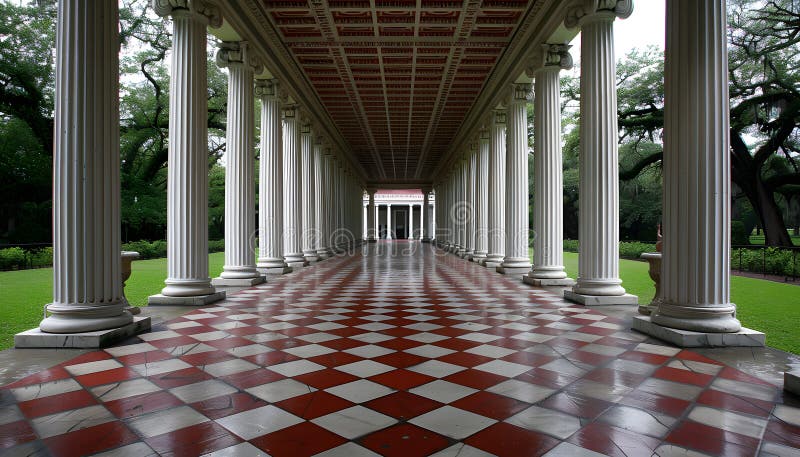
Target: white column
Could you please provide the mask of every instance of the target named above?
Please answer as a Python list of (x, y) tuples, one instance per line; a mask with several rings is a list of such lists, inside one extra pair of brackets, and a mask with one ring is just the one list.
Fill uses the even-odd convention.
[[(119, 73), (118, 5), (114, 2), (89, 3), (75, 0), (64, 0), (58, 3), (56, 68), (53, 206), (53, 300), (45, 309), (50, 315), (41, 322), (40, 331), (51, 333), (75, 333), (122, 327), (132, 322), (132, 315), (126, 310), (121, 288), (120, 231), (119, 125), (118, 88)], [(17, 346), (25, 346), (24, 336), (15, 337)]]
[(409, 204), (409, 213), (408, 226), (408, 230), (407, 239), (413, 239), (413, 231), (414, 225), (413, 210), (414, 206), (413, 204)]
[(580, 25), (581, 29), (580, 179), (579, 232), (580, 248), (579, 259), (579, 276), (573, 290), (565, 292), (565, 298), (585, 304), (636, 304), (637, 298), (626, 294), (619, 278), (619, 246), (618, 131), (613, 22), (617, 16), (628, 16), (632, 7), (631, 1), (603, 0), (597, 8), (576, 10), (574, 15), (568, 18), (568, 25)]
[(313, 148), (314, 164), (314, 216), (315, 224), (313, 233), (314, 237), (314, 245), (316, 249), (316, 254), (319, 260), (323, 260), (326, 246), (324, 233), (325, 217), (324, 186), (325, 186), (324, 173), (324, 151), (323, 138), (317, 135)]
[(423, 242), (430, 242), (431, 238), (431, 232), (430, 228), (431, 222), (432, 217), (427, 213), (429, 206), (429, 198), (431, 189), (423, 189), (423, 204), (421, 208), (421, 221), (420, 228), (421, 226), (420, 240)]
[(662, 287), (663, 300), (652, 315), (652, 322), (668, 327), (700, 332), (738, 332), (742, 325), (735, 317), (736, 307), (730, 300), (729, 268), (730, 236), (730, 180), (728, 62), (726, 43), (726, 9), (724, 0), (671, 0), (667, 5), (667, 32), (665, 69), (664, 190)]
[(501, 264), (505, 256), (505, 199), (506, 177), (506, 110), (497, 109), (492, 112), (492, 120), (488, 180), (488, 251), (487, 258), (482, 264), (489, 268), (495, 268)]
[(318, 254), (324, 259), (329, 258), (333, 256), (331, 241), (332, 225), (331, 219), (332, 215), (332, 207), (333, 197), (331, 189), (332, 187), (332, 156), (326, 148), (322, 158), (322, 167), (323, 171), (320, 186), (323, 190), (322, 197), (322, 222), (320, 225), (320, 237)]
[(389, 240), (393, 239), (391, 226), (392, 225), (391, 220), (391, 203), (387, 203), (387, 232), (386, 239)]
[(379, 225), (380, 227), (379, 208), (380, 205), (376, 203), (374, 207), (374, 232), (376, 241), (380, 238)]
[(313, 144), (313, 140), (310, 123), (303, 123), (300, 128), (301, 148), (301, 211), (302, 231), (301, 235), (303, 256), (307, 262), (315, 262), (319, 260), (315, 244), (315, 205), (314, 201), (315, 193), (314, 157)]
[(529, 252), (529, 232), (528, 225), (529, 217), (528, 194), (528, 147), (527, 124), (527, 97), (530, 92), (530, 84), (513, 84), (511, 102), (508, 108), (508, 142), (506, 162), (506, 252), (502, 264), (496, 270), (502, 274), (523, 275), (528, 273), (531, 267)]
[(457, 172), (457, 194), (458, 192), (457, 203), (458, 210), (457, 217), (457, 249), (456, 253), (459, 257), (463, 257), (467, 251), (467, 220), (469, 212), (467, 206), (467, 196), (466, 192), (467, 184), (467, 177), (469, 169), (468, 165), (468, 161), (466, 157), (462, 156), (459, 161)]
[(302, 222), (300, 197), (301, 191), (301, 158), (299, 148), (300, 135), (297, 117), (297, 107), (293, 105), (283, 106), (283, 161), (284, 195), (283, 215), (284, 221), (284, 259), (288, 265), (294, 268), (308, 266), (303, 254), (301, 243), (301, 232)]
[(368, 195), (369, 197), (367, 207), (367, 214), (366, 214), (368, 226), (367, 229), (367, 238), (369, 242), (374, 242), (377, 240), (376, 231), (376, 218), (375, 195), (375, 189), (367, 189)]
[(570, 46), (545, 44), (543, 48), (543, 66), (535, 72), (534, 103), (534, 216), (533, 220), (534, 240), (534, 260), (532, 270), (524, 279), (525, 283), (540, 286), (573, 285), (574, 281), (568, 278), (563, 265), (563, 194), (561, 133), (560, 70), (572, 68), (572, 60), (568, 51)]
[(212, 284), (224, 286), (247, 286), (265, 282), (256, 268), (254, 245), (255, 228), (254, 129), (254, 73), (260, 72), (258, 63), (249, 54), (248, 44), (244, 42), (223, 42), (216, 56), (217, 66), (229, 68), (227, 105), (225, 185), (225, 262), (219, 278), (215, 278)]
[[(154, 10), (161, 16), (172, 15), (173, 27), (169, 107), (169, 149), (167, 226), (167, 264), (168, 276), (161, 294), (166, 297), (153, 296), (148, 300), (152, 304), (194, 304), (210, 302), (224, 297), (224, 293), (216, 294), (209, 277), (208, 262), (208, 222), (207, 71), (206, 63), (207, 25), (220, 26), (222, 20), (216, 8), (204, 1), (188, 3), (188, 7), (173, 7), (171, 2), (154, 1)], [(194, 299), (186, 297), (206, 297)]]
[(477, 146), (477, 144), (471, 144), (470, 147), (466, 164), (466, 183), (465, 187), (466, 203), (465, 207), (467, 211), (465, 222), (466, 243), (464, 256), (472, 262), (475, 251), (476, 231), (475, 208), (475, 196), (477, 157), (477, 150), (473, 150), (473, 146)]
[(256, 80), (255, 95), (261, 100), (261, 130), (259, 172), (259, 252), (256, 266), (261, 272), (269, 274), (283, 274), (293, 271), (284, 261), (283, 254), (283, 161), (281, 113), (277, 80)]
[(473, 260), (479, 263), (485, 260), (488, 254), (488, 182), (490, 153), (489, 134), (488, 129), (482, 128), (479, 133), (479, 148), (476, 156), (475, 177), (476, 183), (474, 216), (475, 214), (475, 249)]

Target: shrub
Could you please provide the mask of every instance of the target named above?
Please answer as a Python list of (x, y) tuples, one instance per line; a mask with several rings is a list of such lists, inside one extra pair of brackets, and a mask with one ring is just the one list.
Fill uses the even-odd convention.
[(13, 247), (11, 248), (0, 249), (0, 269), (4, 270), (19, 269), (25, 268), (27, 263), (25, 251), (19, 247)]
[(571, 252), (579, 252), (579, 244), (578, 240), (573, 240), (565, 239), (563, 242), (563, 247), (564, 251)]
[(750, 243), (748, 234), (746, 230), (743, 222), (734, 220), (735, 221), (731, 221), (731, 245), (749, 245)]
[(208, 245), (208, 250), (210, 253), (215, 252), (220, 252), (224, 251), (224, 240), (209, 240)]

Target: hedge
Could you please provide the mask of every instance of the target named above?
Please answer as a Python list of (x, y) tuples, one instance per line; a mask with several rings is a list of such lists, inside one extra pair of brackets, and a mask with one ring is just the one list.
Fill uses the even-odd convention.
[[(0, 270), (17, 270), (35, 268), (40, 268), (52, 266), (53, 252), (52, 247), (25, 249), (18, 247), (0, 249)], [(122, 250), (139, 252), (141, 259), (161, 258), (167, 256), (167, 245), (165, 240), (149, 241), (142, 240), (122, 244)], [(224, 240), (209, 240), (208, 247), (209, 252), (217, 252), (224, 251)]]
[[(800, 253), (796, 250), (769, 247), (765, 249), (731, 249), (731, 269), (736, 270), (764, 274), (766, 269), (766, 274), (790, 277), (800, 276)], [(643, 252), (655, 252), (655, 244), (649, 243), (624, 241), (619, 243), (620, 257), (638, 260)], [(579, 252), (579, 245), (578, 240), (564, 240), (563, 249), (568, 252)]]

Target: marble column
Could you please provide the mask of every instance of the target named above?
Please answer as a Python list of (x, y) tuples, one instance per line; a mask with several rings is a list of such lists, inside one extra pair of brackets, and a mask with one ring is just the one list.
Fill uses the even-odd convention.
[(469, 170), (469, 162), (467, 156), (465, 155), (460, 158), (457, 177), (458, 194), (457, 235), (457, 249), (456, 254), (460, 257), (465, 257), (467, 252), (467, 220), (469, 217), (469, 211), (467, 197), (467, 185)]
[(619, 200), (618, 177), (618, 136), (615, 57), (614, 48), (613, 22), (617, 16), (626, 17), (632, 12), (632, 0), (604, 0), (597, 2), (591, 2), (592, 8), (576, 8), (566, 20), (569, 27), (580, 26), (581, 30), (580, 172), (579, 239), (579, 274), (576, 284), (571, 291), (565, 291), (565, 298), (583, 304), (592, 305), (637, 304), (637, 297), (627, 294), (619, 277)]
[(409, 204), (408, 230), (407, 237), (409, 240), (413, 239), (414, 220), (413, 215), (414, 204)]
[(501, 264), (505, 256), (505, 199), (506, 177), (506, 111), (502, 109), (497, 109), (492, 111), (492, 120), (491, 124), (488, 181), (488, 253), (486, 259), (480, 264), (493, 269)]
[[(46, 306), (47, 317), (40, 323), (39, 332), (34, 330), (14, 336), (17, 347), (29, 346), (29, 333), (46, 333), (65, 334), (124, 328), (132, 335), (133, 317), (125, 308), (127, 304), (123, 297), (121, 275), (119, 140), (119, 107), (118, 102), (119, 60), (118, 7), (115, 2), (92, 3), (74, 0), (63, 0), (58, 5), (56, 68), (53, 205), (53, 302)], [(56, 347), (69, 340), (47, 337), (43, 346)]]
[[(663, 246), (661, 291), (663, 299), (652, 314), (652, 323), (658, 326), (705, 333), (731, 333), (743, 330), (736, 316), (736, 306), (730, 301), (730, 185), (728, 62), (726, 43), (726, 8), (724, 0), (672, 0), (667, 3), (665, 78), (665, 115), (663, 168), (664, 178)], [(758, 345), (741, 334), (716, 338), (721, 346)], [(642, 328), (644, 332), (660, 337), (664, 329)], [(692, 345), (666, 338), (682, 346)]]
[(467, 170), (465, 175), (466, 177), (465, 193), (466, 197), (466, 203), (465, 207), (467, 211), (465, 222), (465, 231), (466, 235), (465, 240), (466, 245), (464, 257), (472, 262), (475, 252), (476, 231), (475, 208), (475, 198), (477, 155), (477, 151), (472, 148), (478, 144), (471, 144), (466, 164)]
[(333, 253), (331, 246), (332, 221), (331, 223), (333, 198), (331, 190), (332, 172), (332, 156), (329, 150), (324, 149), (322, 159), (322, 171), (321, 178), (319, 185), (323, 191), (320, 195), (322, 203), (322, 217), (320, 227), (320, 237), (318, 251), (320, 258), (325, 259), (332, 257)]
[(563, 263), (563, 193), (561, 131), (560, 70), (572, 68), (572, 59), (568, 51), (570, 46), (545, 44), (542, 50), (543, 59), (542, 66), (535, 71), (534, 102), (534, 213), (533, 217), (534, 243), (534, 260), (532, 270), (522, 280), (527, 284), (539, 286), (569, 286), (574, 284), (573, 280), (567, 277)]
[(216, 63), (222, 68), (229, 68), (226, 135), (225, 194), (225, 262), (219, 278), (215, 278), (212, 283), (217, 286), (250, 286), (264, 282), (264, 277), (256, 270), (255, 247), (255, 200), (254, 115), (254, 74), (260, 71), (260, 65), (250, 53), (247, 42), (223, 42), (216, 56)]
[(313, 232), (317, 258), (320, 260), (325, 260), (324, 254), (326, 246), (324, 233), (325, 217), (324, 186), (324, 145), (322, 136), (317, 136), (313, 146), (314, 176), (314, 216), (315, 224)]
[(367, 189), (368, 196), (367, 211), (367, 238), (368, 242), (373, 243), (377, 241), (376, 232), (376, 219), (375, 215), (376, 211), (375, 200), (375, 189)]
[(392, 206), (391, 203), (387, 203), (386, 207), (387, 209), (387, 215), (386, 219), (387, 223), (386, 234), (386, 239), (389, 240), (393, 239), (392, 234), (391, 210)]
[(508, 108), (508, 129), (506, 165), (506, 252), (502, 263), (496, 270), (497, 272), (521, 277), (529, 272), (531, 267), (529, 252), (528, 160), (527, 111), (527, 98), (530, 92), (530, 84), (513, 84), (511, 101)]
[(283, 106), (283, 161), (284, 195), (283, 213), (284, 225), (284, 260), (291, 268), (301, 268), (308, 265), (303, 254), (301, 237), (302, 233), (301, 196), (301, 157), (299, 148), (300, 134), (297, 116), (297, 106), (293, 105)]
[(479, 133), (479, 140), (478, 151), (476, 155), (475, 178), (476, 182), (474, 216), (475, 214), (475, 249), (473, 261), (480, 263), (485, 260), (488, 254), (488, 183), (490, 150), (489, 135), (488, 129), (482, 128)]
[(283, 274), (291, 272), (292, 268), (287, 265), (283, 257), (283, 162), (281, 110), (278, 94), (278, 81), (273, 79), (268, 80), (258, 79), (255, 86), (255, 94), (261, 101), (261, 129), (259, 172), (259, 251), (256, 265), (259, 271), (266, 274)]
[(316, 239), (315, 234), (316, 230), (315, 221), (315, 183), (316, 179), (314, 171), (314, 153), (313, 138), (310, 124), (305, 122), (300, 126), (301, 174), (301, 212), (302, 230), (301, 235), (303, 256), (308, 263), (318, 262), (319, 258), (316, 247)]
[(421, 211), (421, 233), (420, 240), (424, 243), (429, 243), (431, 240), (431, 220), (434, 217), (428, 214), (429, 204), (429, 198), (432, 189), (428, 188), (423, 190), (423, 205)]
[(207, 69), (206, 62), (207, 26), (221, 26), (222, 19), (216, 6), (203, 0), (176, 7), (180, 2), (153, 1), (154, 10), (159, 16), (172, 16), (173, 28), (170, 70), (169, 119), (167, 198), (167, 278), (161, 294), (149, 297), (149, 305), (192, 305), (205, 304), (224, 298), (224, 292), (217, 292), (210, 282), (208, 263), (208, 181), (207, 120)]

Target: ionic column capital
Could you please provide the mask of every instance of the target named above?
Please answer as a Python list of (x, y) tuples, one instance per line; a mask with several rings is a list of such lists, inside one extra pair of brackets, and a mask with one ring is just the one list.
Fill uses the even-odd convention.
[(247, 66), (255, 73), (261, 73), (263, 67), (260, 58), (250, 51), (247, 41), (240, 41), (236, 42), (222, 42), (216, 54), (216, 63), (218, 67), (222, 68), (238, 66)]
[(543, 71), (553, 71), (557, 72), (561, 70), (570, 70), (573, 66), (573, 59), (569, 51), (572, 46), (564, 44), (552, 44), (546, 43), (541, 45), (541, 50), (537, 55), (533, 66), (525, 71), (529, 77), (535, 77), (536, 73)]
[(527, 99), (531, 92), (531, 83), (512, 83), (511, 100), (511, 104), (515, 104), (526, 103)]
[(306, 135), (311, 135), (311, 124), (307, 122), (303, 122), (306, 121), (303, 116), (300, 119), (301, 123), (300, 128), (300, 133)]
[(632, 14), (633, 8), (633, 0), (577, 0), (574, 6), (568, 10), (564, 23), (567, 28), (574, 28), (579, 27), (588, 22), (599, 21), (612, 21), (617, 18), (627, 18)]
[(195, 16), (199, 19), (207, 22), (209, 26), (216, 28), (221, 27), (223, 20), (220, 9), (213, 1), (207, 0), (152, 0), (152, 6), (157, 15), (163, 17), (181, 15)]
[(282, 117), (289, 120), (296, 120), (298, 116), (298, 106), (294, 104), (288, 104), (281, 107)]
[(496, 109), (492, 111), (492, 124), (500, 124), (505, 125), (507, 122), (507, 111), (504, 109)]
[(279, 84), (277, 79), (256, 79), (255, 82), (254, 94), (257, 98), (264, 99), (277, 99), (278, 94)]

